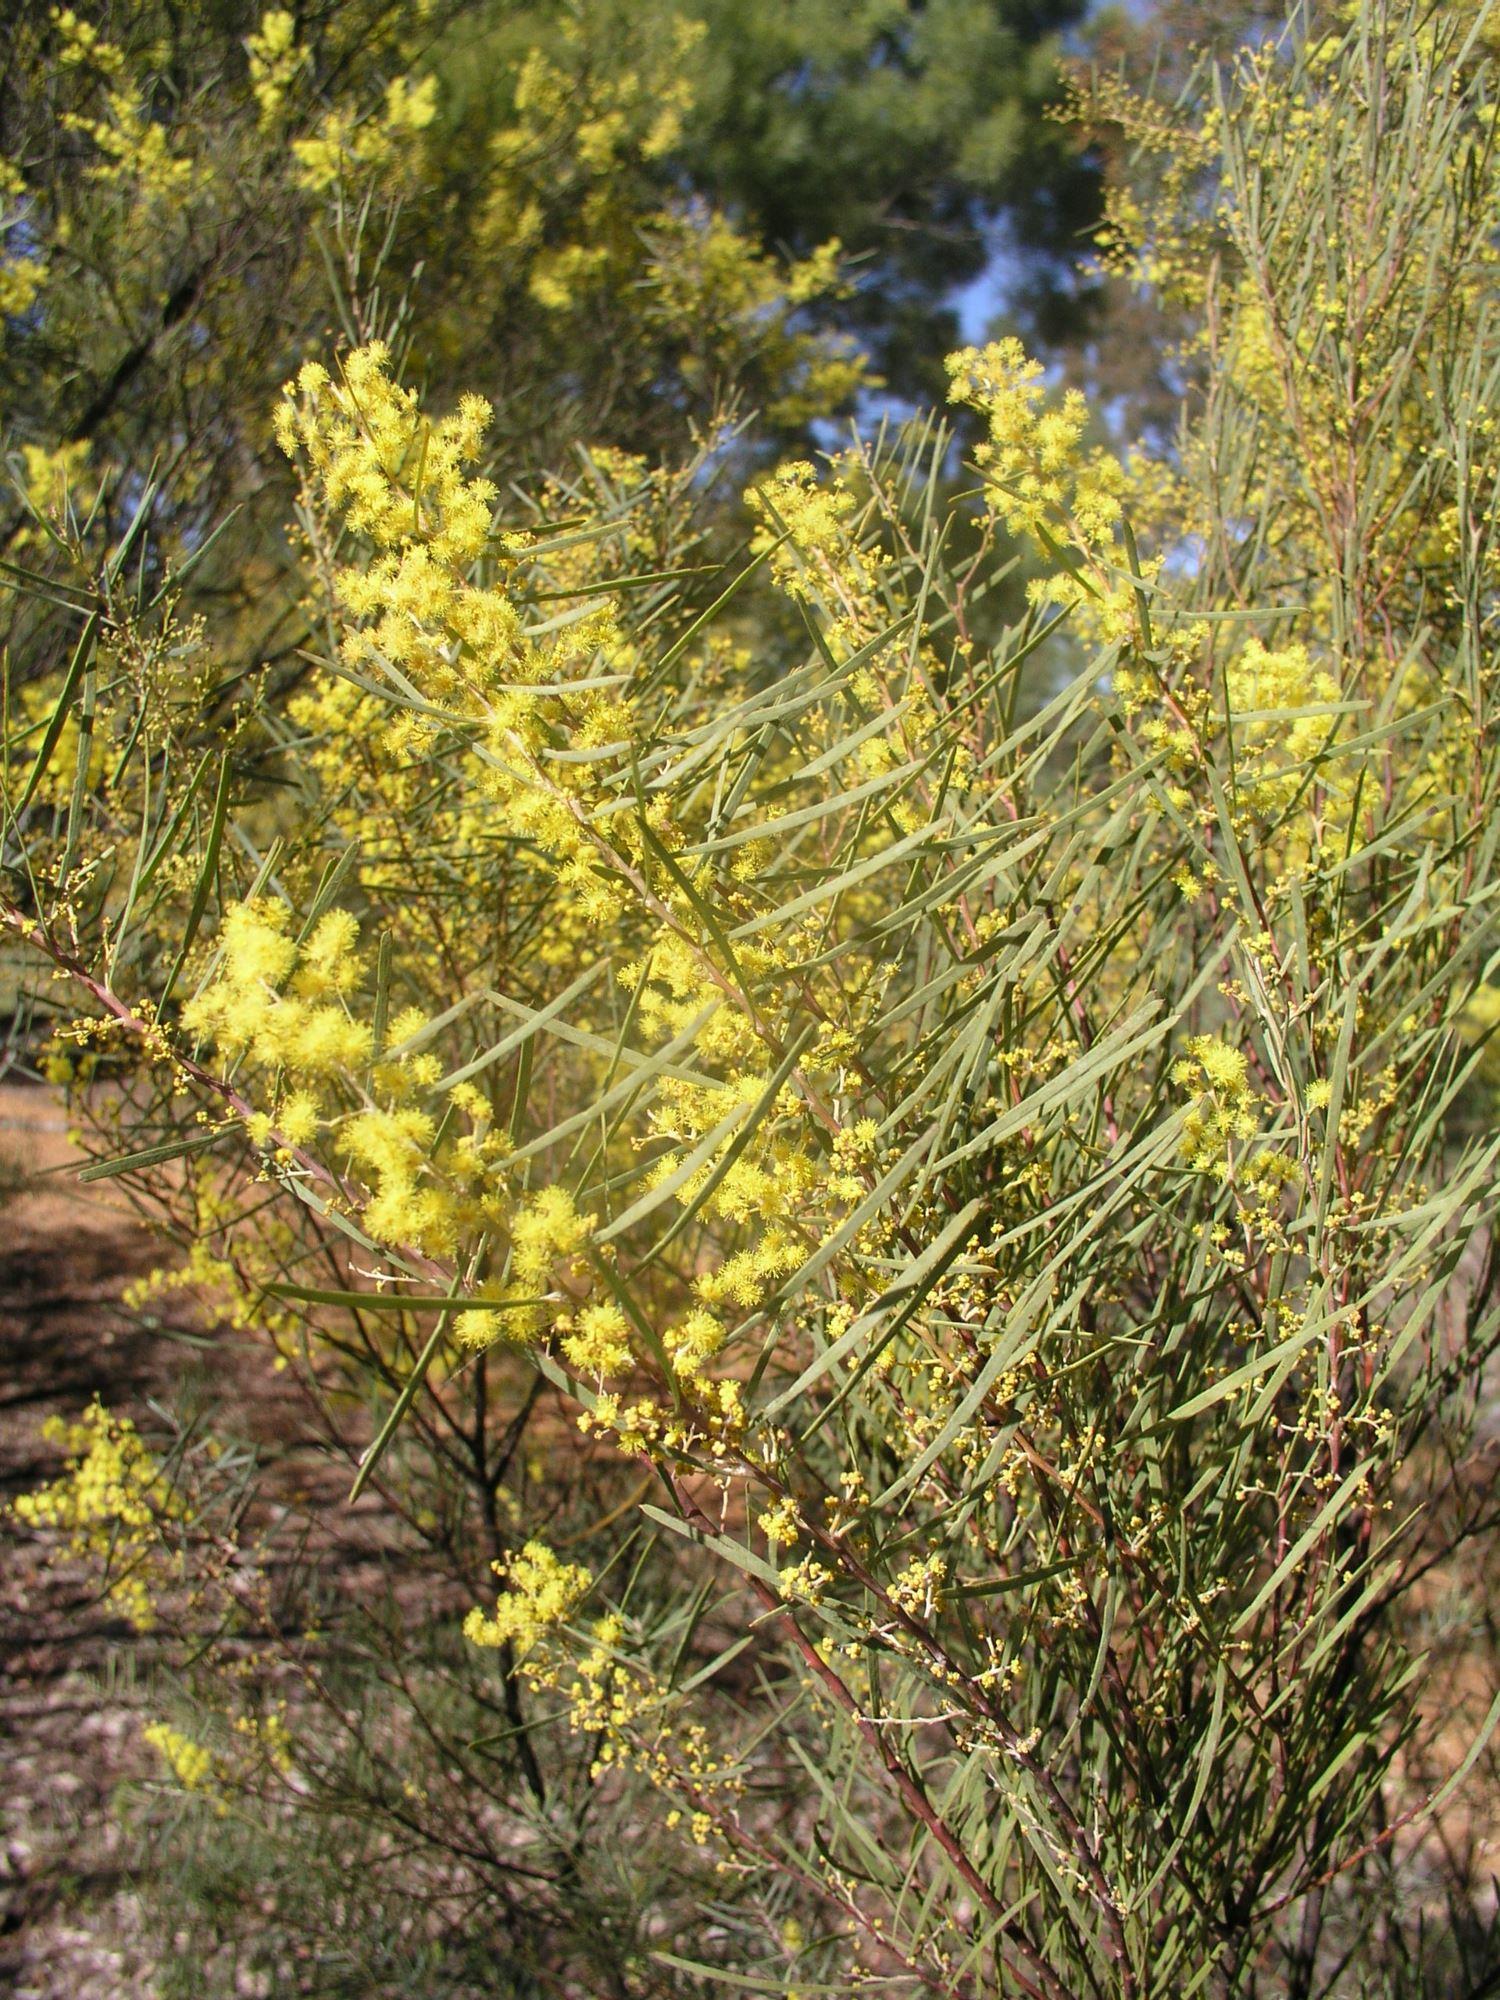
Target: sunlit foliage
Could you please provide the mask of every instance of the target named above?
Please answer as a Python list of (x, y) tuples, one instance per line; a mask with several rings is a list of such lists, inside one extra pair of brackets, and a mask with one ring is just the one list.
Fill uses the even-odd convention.
[[(473, 1891), (515, 1950), (513, 1991), (657, 1993), (1146, 1995), (1307, 1991), (1324, 1912), (1393, 1835), (1387, 1779), (1423, 1715), (1423, 1664), (1403, 1616), (1497, 1336), (1494, 1121), (1474, 1117), (1497, 960), (1495, 159), (1483, 18), (1389, 4), (1252, 52), (1173, 115), (1111, 98), (1174, 163), (1150, 210), (1115, 201), (1113, 258), (1190, 322), (1205, 386), (1169, 453), (1105, 449), (1086, 406), (1005, 339), (951, 358), (951, 397), (977, 420), (976, 485), (952, 495), (949, 434), (931, 418), (756, 477), (751, 544), (723, 568), (701, 560), (712, 438), (652, 461), (603, 448), (540, 486), (507, 484), (486, 399), (424, 400), (387, 342), (360, 338), (291, 374), (271, 422), (294, 471), (309, 671), (290, 702), (257, 702), (146, 563), (143, 524), (93, 550), (62, 521), (74, 646), (44, 705), (10, 702), (2, 921), (29, 951), (99, 1164), (156, 1204), (239, 1322), (257, 1324), (320, 1399), (352, 1468), (465, 1600), (405, 1677), (382, 1810), (434, 1856), (441, 1785), (469, 1802)], [(315, 1735), (323, 1664), (307, 1643), (308, 1734), (289, 1715), (247, 1792), (272, 1825), (333, 1761)], [(577, 159), (610, 163), (674, 112), (613, 80)], [(574, 257), (528, 264), (537, 311), (566, 311), (620, 246), (600, 220)], [(214, 1814), (231, 1765), (168, 1722), (157, 1747)], [(987, 637), (1013, 537), (1042, 565), (1021, 623)], [(256, 116), (276, 117), (300, 70), (290, 39), (265, 29)], [(430, 1792), (420, 1745), (443, 1709), (450, 1768)], [(1348, 1992), (1393, 1990), (1355, 1954)], [(563, 92), (542, 62), (526, 102)]]

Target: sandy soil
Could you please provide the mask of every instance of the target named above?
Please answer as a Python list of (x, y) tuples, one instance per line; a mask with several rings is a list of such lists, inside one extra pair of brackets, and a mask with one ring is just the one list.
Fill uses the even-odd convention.
[[(141, 1704), (134, 1668), (146, 1662), (150, 1643), (93, 1598), (81, 1573), (46, 1566), (41, 1540), (0, 1519), (0, 1754), (5, 1770), (0, 1841), (0, 1988), (24, 2000), (130, 2000), (152, 1993), (128, 1870), (110, 1804), (117, 1785), (151, 1767), (140, 1740)], [(79, 1186), (60, 1108), (46, 1092), (7, 1082), (0, 1086), (0, 1187), (25, 1176), (24, 1190), (0, 1205), (0, 1503), (39, 1485), (62, 1469), (60, 1455), (40, 1434), (49, 1414), (74, 1419), (96, 1394), (111, 1408), (140, 1418), (153, 1398), (171, 1402), (209, 1364), (222, 1386), (234, 1385), (270, 1431), (295, 1423), (286, 1387), (247, 1340), (194, 1328), (186, 1305), (151, 1328), (119, 1304), (129, 1282), (161, 1262), (161, 1245), (107, 1184)]]
[[(0, 1727), (5, 1759), (4, 1840), (0, 1855), (0, 1976), (24, 2000), (144, 1994), (151, 1990), (132, 1945), (132, 1898), (106, 1808), (111, 1790), (137, 1763), (135, 1704), (127, 1684), (101, 1699), (100, 1678), (128, 1628), (86, 1603), (73, 1580), (43, 1569), (35, 1540), (8, 1528), (0, 1595)], [(171, 1342), (134, 1331), (117, 1308), (121, 1288), (155, 1260), (150, 1240), (133, 1218), (102, 1196), (85, 1195), (64, 1171), (69, 1151), (59, 1110), (42, 1091), (0, 1086), (0, 1174), (51, 1177), (0, 1206), (0, 1336), (5, 1361), (0, 1389), (0, 1493), (7, 1502), (57, 1472), (59, 1461), (40, 1433), (48, 1414), (74, 1415), (97, 1392), (128, 1407), (167, 1387), (178, 1359)]]

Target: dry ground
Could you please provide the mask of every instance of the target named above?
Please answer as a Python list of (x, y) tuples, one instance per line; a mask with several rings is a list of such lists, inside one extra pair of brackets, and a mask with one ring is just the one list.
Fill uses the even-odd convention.
[[(122, 1780), (153, 1774), (153, 1759), (140, 1742), (142, 1705), (135, 1669), (148, 1664), (150, 1643), (93, 1597), (79, 1571), (46, 1568), (41, 1541), (0, 1520), (0, 1755), (5, 1773), (0, 1841), (0, 1989), (22, 2000), (133, 2000), (152, 1991), (132, 1886), (110, 1800)], [(40, 1435), (49, 1414), (74, 1420), (96, 1394), (111, 1408), (140, 1417), (153, 1400), (176, 1405), (211, 1373), (213, 1394), (231, 1399), (243, 1428), (284, 1456), (302, 1431), (302, 1414), (293, 1390), (250, 1339), (216, 1328), (205, 1338), (185, 1303), (150, 1327), (120, 1306), (125, 1287), (161, 1261), (161, 1245), (109, 1185), (79, 1186), (60, 1108), (44, 1090), (0, 1083), (0, 1188), (24, 1176), (22, 1192), (0, 1200), (0, 1505), (59, 1472), (60, 1456)], [(315, 1459), (295, 1470), (300, 1485), (320, 1476)], [(344, 1492), (344, 1475), (325, 1466), (321, 1475)]]
[[(101, 2000), (151, 1991), (134, 1939), (133, 1901), (108, 1803), (115, 1784), (142, 1767), (135, 1699), (127, 1678), (111, 1674), (111, 1664), (131, 1630), (81, 1594), (76, 1579), (46, 1571), (34, 1539), (8, 1531), (0, 1603), (0, 1721), (6, 1769), (4, 1845), (0, 1855), (0, 1976), (22, 2000)], [(7, 1502), (57, 1472), (59, 1458), (41, 1438), (43, 1420), (52, 1413), (74, 1418), (95, 1394), (128, 1409), (170, 1390), (192, 1350), (133, 1327), (117, 1305), (122, 1288), (157, 1259), (148, 1233), (121, 1205), (55, 1174), (70, 1152), (58, 1106), (42, 1091), (0, 1085), (0, 1174), (52, 1174), (0, 1206), (0, 1493)]]

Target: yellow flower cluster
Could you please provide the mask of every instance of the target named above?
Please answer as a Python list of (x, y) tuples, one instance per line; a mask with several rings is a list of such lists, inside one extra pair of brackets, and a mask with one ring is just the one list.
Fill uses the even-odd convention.
[(822, 1603), (836, 1580), (833, 1571), (825, 1564), (813, 1557), (808, 1556), (778, 1573), (778, 1586), (783, 1597), (789, 1601), (803, 1602), (814, 1607)]
[(519, 1299), (548, 1302), (502, 1313), (491, 1307), (477, 1306), (459, 1315), (454, 1329), (461, 1345), (479, 1350), (502, 1338), (519, 1339), (537, 1332), (551, 1320), (569, 1330), (564, 1348), (581, 1372), (619, 1373), (629, 1364), (623, 1321), (613, 1306), (588, 1306), (576, 1324), (562, 1308), (581, 1297), (592, 1282), (585, 1255), (596, 1217), (578, 1212), (569, 1190), (553, 1183), (530, 1194), (509, 1214), (511, 1292)]
[(117, 75), (124, 66), (124, 56), (119, 48), (105, 39), (92, 24), (81, 19), (72, 8), (55, 8), (50, 18), (59, 38), (58, 61), (64, 69), (90, 68), (107, 75)]
[(233, 1727), (236, 1735), (242, 1739), (254, 1759), (267, 1765), (282, 1777), (289, 1775), (293, 1767), (293, 1740), (286, 1718), (285, 1702), (273, 1706), (264, 1716), (242, 1715), (235, 1717)]
[(306, 51), (296, 44), (296, 17), (286, 9), (271, 9), (262, 15), (258, 30), (245, 39), (252, 91), (257, 103), (262, 127), (273, 124), (280, 115), (289, 90), (308, 59)]
[[(350, 1005), (364, 974), (356, 923), (346, 911), (328, 911), (300, 941), (291, 935), (291, 915), (284, 904), (261, 900), (232, 906), (226, 914), (215, 973), (183, 1010), (183, 1024), (227, 1053), (245, 1058), (268, 1082), (269, 1104), (248, 1118), (249, 1135), (258, 1146), (305, 1147), (333, 1124), (343, 1162), (358, 1171), (370, 1193), (360, 1213), (376, 1240), (437, 1255), (453, 1255), (464, 1230), (503, 1222), (510, 1206), (503, 1187), (488, 1187), (489, 1157), (498, 1142), (486, 1128), (489, 1107), (471, 1090), (458, 1085), (448, 1094), (450, 1105), (472, 1122), (438, 1149), (436, 1117), (411, 1099), (437, 1081), (442, 1065), (419, 1045), (428, 1022), (419, 1009), (404, 1010), (390, 1025), (395, 1044), (377, 1058), (372, 1028)], [(365, 1098), (363, 1108), (347, 1115), (344, 1107), (351, 1093)]]
[[(638, 45), (632, 67), (591, 63), (579, 22), (565, 19), (553, 50), (531, 49), (521, 64), (514, 92), (514, 120), (491, 141), (491, 181), (476, 227), (480, 250), (525, 263), (529, 297), (546, 312), (561, 313), (577, 308), (622, 260), (640, 256), (626, 174), (633, 164), (657, 161), (675, 147), (694, 97), (691, 55), (705, 33), (703, 23), (677, 16), (662, 23)], [(560, 203), (577, 204), (576, 226), (560, 238), (556, 226)]]
[[(1083, 444), (1090, 414), (1081, 393), (1072, 389), (1050, 405), (1041, 365), (1027, 356), (1019, 340), (1009, 337), (981, 348), (965, 348), (947, 358), (951, 401), (977, 409), (986, 422), (986, 436), (975, 451), (991, 509), (1013, 535), (1030, 537), (1044, 547), (1059, 530), (1084, 561), (1082, 570), (1060, 567), (1031, 585), (1032, 599), (1076, 610), (1091, 634), (1104, 643), (1132, 640), (1138, 627), (1137, 584), (1121, 573), (1126, 557), (1119, 532), (1126, 478), (1118, 460), (1106, 449)], [(1143, 571), (1143, 582), (1153, 582), (1161, 569), (1158, 557)]]
[(1333, 740), (1341, 718), (1330, 711), (1340, 698), (1340, 687), (1334, 675), (1315, 663), (1304, 644), (1295, 643), (1271, 651), (1253, 637), (1224, 670), (1229, 726), (1233, 729), (1238, 803), (1264, 819), (1285, 810), (1307, 786), (1309, 768)]
[[(347, 999), (362, 977), (357, 924), (346, 911), (328, 911), (300, 944), (290, 933), (291, 912), (280, 902), (259, 900), (232, 906), (226, 915), (221, 940), (222, 962), (217, 975), (183, 1009), (183, 1025), (231, 1053), (247, 1055), (257, 1067), (311, 1081), (323, 1081), (365, 1066), (373, 1050), (370, 1027), (353, 1016)], [(291, 1145), (305, 1144), (317, 1130), (319, 1110), (316, 1098), (303, 1088), (286, 1094), (253, 1135), (264, 1144), (274, 1129)]]
[[(562, 1696), (570, 1729), (596, 1743), (591, 1774), (597, 1778), (612, 1769), (631, 1769), (690, 1808), (692, 1838), (700, 1844), (708, 1841), (715, 1821), (705, 1807), (713, 1797), (731, 1801), (743, 1792), (743, 1769), (716, 1747), (702, 1723), (680, 1718), (681, 1699), (625, 1651), (626, 1621), (613, 1610), (594, 1620), (587, 1645), (570, 1658), (559, 1631), (592, 1584), (585, 1570), (560, 1563), (541, 1544), (529, 1543), (518, 1558), (496, 1568), (511, 1579), (512, 1590), (500, 1599), (494, 1620), (471, 1611), (463, 1629), (472, 1642), (485, 1646), (514, 1645), (522, 1673), (534, 1687)], [(669, 1829), (682, 1823), (683, 1809), (675, 1808), (665, 1816)]]
[(71, 491), (80, 482), (90, 454), (88, 440), (74, 440), (52, 448), (30, 443), (21, 446), (25, 495), (29, 505), (39, 513), (59, 519), (65, 511)]
[(183, 1509), (159, 1462), (142, 1442), (131, 1420), (107, 1412), (96, 1400), (75, 1425), (53, 1417), (42, 1426), (44, 1439), (61, 1447), (73, 1462), (61, 1478), (34, 1492), (18, 1496), (12, 1506), (15, 1517), (30, 1527), (61, 1530), (67, 1555), (98, 1564), (106, 1574), (105, 1598), (140, 1630), (149, 1630), (156, 1621), (155, 1594), (176, 1572), (162, 1545), (161, 1523), (181, 1516)]
[[(1123, 127), (1136, 158), (1150, 168), (1154, 199), (1144, 204), (1132, 184), (1113, 178), (1106, 187), (1098, 263), (1101, 273), (1151, 291), (1192, 316), (1202, 311), (1212, 270), (1212, 223), (1201, 218), (1211, 205), (1194, 199), (1202, 180), (1217, 161), (1219, 148), (1213, 113), (1196, 123), (1155, 97), (1135, 95), (1123, 79), (1101, 68), (1083, 84), (1075, 84), (1056, 114), (1073, 128)], [(1191, 215), (1195, 222), (1185, 229), (1176, 219)]]
[[(750, 1008), (732, 1001), (710, 975), (711, 953), (687, 937), (672, 935), (658, 940), (649, 961), (626, 969), (626, 980), (640, 981), (639, 1015), (645, 1025), (666, 1038), (701, 1020), (695, 1043), (697, 1058), (707, 1074), (721, 1071), (721, 1081), (705, 1083), (667, 1076), (649, 1118), (651, 1131), (671, 1144), (652, 1169), (651, 1181), (659, 1186), (674, 1175), (738, 1109), (746, 1118), (768, 1089), (767, 1050)], [(728, 1223), (754, 1223), (755, 1243), (723, 1267), (701, 1273), (697, 1285), (703, 1304), (713, 1307), (733, 1299), (754, 1304), (765, 1287), (801, 1259), (788, 1226), (803, 1214), (809, 1193), (819, 1184), (824, 1169), (809, 1145), (802, 1103), (794, 1084), (784, 1083), (751, 1144), (725, 1167), (723, 1156), (736, 1141), (733, 1127), (678, 1185), (675, 1199), (684, 1206), (702, 1200), (706, 1214)], [(737, 955), (740, 973), (753, 983), (772, 979), (796, 944), (790, 939), (774, 947), (747, 940)]]
[[(474, 581), (472, 571), (487, 552), (505, 559), (522, 553), (524, 538), (490, 544), (494, 486), (465, 472), (478, 453), (491, 412), (482, 398), (466, 396), (452, 415), (434, 424), (422, 417), (414, 394), (391, 381), (388, 352), (377, 342), (346, 357), (340, 382), (310, 363), (286, 392), (277, 416), (278, 440), (309, 470), (318, 505), (340, 514), (375, 546), (371, 560), (341, 570), (336, 587), (348, 620), (341, 643), (345, 661), (361, 670), (399, 677), (433, 707), (408, 709), (385, 731), (384, 755), (407, 766), (420, 763), (444, 726), (467, 725), (475, 739), (464, 765), (471, 837), (493, 840), (497, 825), (553, 859), (558, 906), (585, 927), (609, 921), (622, 902), (591, 821), (616, 804), (604, 781), (631, 751), (632, 717), (609, 667), (623, 649), (611, 603), (596, 604), (539, 643), (525, 637), (514, 602), (503, 587)], [(348, 692), (318, 695), (328, 718), (347, 725)], [(602, 754), (568, 762), (555, 754), (568, 741)], [(564, 933), (556, 948), (565, 959), (573, 940)]]
[(1173, 1064), (1172, 1079), (1181, 1088), (1197, 1091), (1204, 1102), (1189, 1116), (1184, 1131), (1184, 1147), (1191, 1164), (1199, 1170), (1216, 1172), (1227, 1178), (1232, 1169), (1235, 1143), (1251, 1140), (1260, 1130), (1258, 1114), (1259, 1098), (1249, 1083), (1249, 1062), (1245, 1052), (1207, 1034), (1190, 1039), (1186, 1055)]
[(151, 116), (138, 93), (108, 79), (121, 78), (125, 67), (124, 53), (69, 8), (53, 12), (52, 20), (60, 38), (59, 61), (67, 68), (92, 71), (100, 81), (105, 115), (97, 118), (71, 111), (62, 112), (61, 125), (91, 140), (103, 157), (90, 169), (91, 177), (102, 184), (131, 187), (143, 200), (160, 203), (181, 199), (195, 172), (192, 161), (172, 154), (165, 127)]
[(469, 1612), (463, 1626), (465, 1638), (483, 1647), (511, 1646), (521, 1660), (567, 1620), (592, 1587), (593, 1579), (584, 1567), (563, 1562), (543, 1543), (529, 1540), (520, 1552), (496, 1568), (509, 1587), (498, 1599), (493, 1616), (487, 1616), (476, 1607)]
[(521, 1285), (540, 1290), (547, 1288), (558, 1261), (575, 1257), (585, 1246), (595, 1218), (579, 1215), (569, 1191), (559, 1185), (548, 1185), (532, 1196), (512, 1221), (513, 1269)]
[(157, 1750), (184, 1788), (192, 1791), (207, 1790), (212, 1786), (216, 1773), (216, 1760), (209, 1750), (166, 1723), (158, 1721), (147, 1725), (142, 1732), (143, 1739)]
[(747, 505), (760, 522), (751, 541), (754, 553), (768, 554), (771, 571), (780, 588), (793, 598), (818, 602), (834, 615), (832, 633), (852, 652), (875, 634), (879, 609), (872, 603), (878, 576), (879, 556), (861, 546), (857, 528), (861, 502), (851, 485), (848, 461), (836, 461), (827, 480), (808, 461), (788, 461), (746, 494)]
[(710, 408), (723, 379), (764, 381), (772, 421), (791, 426), (834, 411), (866, 376), (865, 360), (851, 341), (799, 324), (800, 307), (847, 290), (837, 242), (825, 243), (803, 258), (785, 262), (769, 255), (724, 212), (699, 202), (662, 202), (660, 161), (675, 149), (694, 99), (695, 53), (707, 32), (702, 22), (682, 16), (643, 15), (633, 20), (629, 60), (599, 64), (580, 21), (566, 16), (544, 47), (531, 48), (518, 67), (511, 122), (491, 141), (474, 222), (474, 259), (501, 287), (514, 286), (549, 317), (584, 314), (599, 297), (636, 296), (643, 329), (653, 333), (689, 388)]
[(916, 1617), (931, 1618), (941, 1603), (943, 1587), (950, 1574), (949, 1563), (940, 1554), (921, 1558), (914, 1558), (902, 1568), (890, 1586), (889, 1595), (896, 1605)]
[(563, 1352), (570, 1365), (581, 1374), (607, 1378), (623, 1376), (630, 1370), (633, 1359), (627, 1322), (621, 1309), (612, 1302), (599, 1302), (586, 1307), (578, 1317), (575, 1329), (563, 1338)]
[(562, 61), (537, 48), (527, 52), (513, 96), (518, 123), (495, 139), (496, 154), (502, 157), (529, 151), (538, 129), (565, 120), (576, 103), (581, 81), (584, 89), (583, 115), (574, 129), (573, 146), (577, 159), (590, 173), (604, 170), (628, 148), (649, 160), (664, 157), (678, 143), (684, 117), (694, 104), (692, 57), (708, 33), (704, 22), (676, 15), (657, 33), (662, 45), (650, 75), (631, 68), (600, 70), (596, 64), (587, 65), (586, 79), (578, 74), (588, 57), (581, 22), (566, 20), (560, 38)]
[(765, 407), (768, 420), (779, 427), (798, 428), (845, 403), (861, 385), (871, 382), (865, 360), (854, 343), (827, 334), (815, 337), (792, 328), (790, 314), (816, 300), (839, 298), (849, 290), (837, 238), (817, 247), (806, 258), (783, 264), (758, 249), (724, 214), (697, 206), (651, 219), (648, 240), (650, 254), (644, 282), (650, 316), (667, 331), (694, 329), (693, 349), (678, 364), (693, 386), (709, 390), (721, 356), (752, 355), (783, 388)]
[[(277, 1227), (266, 1224), (270, 1245), (238, 1243), (233, 1259), (217, 1253), (211, 1242), (201, 1235), (191, 1243), (182, 1261), (156, 1268), (127, 1286), (121, 1298), (132, 1311), (141, 1311), (160, 1300), (182, 1293), (191, 1294), (197, 1306), (210, 1299), (216, 1324), (268, 1336), (282, 1348), (275, 1366), (284, 1367), (284, 1354), (297, 1323), (291, 1312), (279, 1310), (268, 1300), (256, 1274), (272, 1280), (284, 1267), (283, 1258), (295, 1249), (295, 1238), (284, 1223)], [(232, 1227), (234, 1216), (225, 1215), (221, 1227)]]
[(20, 172), (10, 161), (0, 160), (0, 319), (26, 312), (34, 302), (40, 291), (47, 267), (40, 259), (24, 254), (15, 257), (10, 254), (9, 235), (23, 220), (25, 184)]
[[(392, 627), (380, 629), (378, 644), (414, 618), (451, 619), (457, 600), (448, 567), (473, 561), (485, 547), (496, 489), (489, 482), (469, 480), (464, 470), (478, 455), (492, 412), (480, 396), (466, 396), (455, 413), (433, 425), (421, 415), (416, 393), (391, 381), (389, 349), (376, 341), (345, 356), (338, 381), (319, 363), (307, 362), (286, 390), (274, 416), (277, 440), (289, 457), (304, 456), (320, 483), (327, 505), (346, 514), (349, 526), (383, 552), (400, 551), (386, 563), (345, 573), (340, 592), (355, 591), (363, 608), (393, 606)], [(403, 570), (400, 555), (412, 561), (411, 571)], [(404, 648), (392, 657), (410, 657)]]
[[(362, 118), (347, 109), (333, 108), (324, 115), (315, 134), (293, 140), (291, 150), (298, 167), (298, 181), (309, 193), (322, 193), (349, 179), (397, 185), (415, 171), (417, 144), (437, 113), (437, 79), (431, 76), (416, 81), (398, 76), (388, 84), (380, 113)], [(273, 71), (268, 70), (265, 84), (256, 90), (264, 108), (267, 98), (279, 106)]]
[(341, 1137), (347, 1157), (361, 1172), (372, 1191), (361, 1218), (375, 1240), (394, 1245), (408, 1243), (431, 1256), (450, 1256), (457, 1250), (457, 1216), (448, 1189), (427, 1178), (435, 1147), (436, 1123), (431, 1114), (413, 1106), (375, 1107), (350, 1120)]

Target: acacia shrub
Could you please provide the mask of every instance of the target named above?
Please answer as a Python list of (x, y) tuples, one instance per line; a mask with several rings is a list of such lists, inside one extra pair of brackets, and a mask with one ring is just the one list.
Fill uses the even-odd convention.
[[(646, 1900), (611, 1972), (620, 1992), (897, 1990), (1041, 1995), (1392, 1989), (1378, 1939), (1335, 1963), (1371, 1862), (1429, 1800), (1391, 1809), (1392, 1766), (1425, 1721), (1407, 1598), (1431, 1557), (1417, 1535), (1462, 1494), (1475, 1384), (1495, 1341), (1493, 1122), (1453, 1129), (1482, 1072), (1493, 968), (1495, 485), (1485, 446), (1497, 357), (1486, 19), (1379, 4), (1341, 31), (1254, 50), (1164, 138), (1185, 161), (1147, 225), (1140, 278), (1195, 286), (1207, 391), (1170, 456), (1120, 459), (1012, 341), (953, 357), (953, 395), (982, 422), (973, 494), (944, 501), (945, 432), (930, 421), (758, 482), (750, 559), (689, 601), (680, 588), (700, 473), (599, 452), (520, 520), (480, 469), (489, 410), (477, 396), (431, 418), (377, 343), (298, 372), (276, 420), (298, 474), (317, 675), (223, 750), (192, 737), (194, 636), (130, 593), (126, 549), (108, 566), (56, 705), (10, 738), (6, 924), (88, 997), (56, 1060), (86, 1064), (106, 1167), (163, 1204), (193, 1245), (188, 1269), (307, 1376), (364, 1492), (377, 1490), (469, 1594), (462, 1630), (511, 1718), (483, 1815), (548, 1912), (567, 1901), (557, 1836), (601, 1806), (691, 1850), (708, 1893), (668, 1938)], [(973, 635), (1011, 535), (1046, 558), (1026, 619), (995, 644)], [(1073, 666), (1039, 706), (1019, 699), (1027, 663), (1049, 646)], [(745, 615), (764, 581), (795, 609), (805, 645)], [(245, 746), (271, 743), (282, 785), (243, 784)], [(566, 1991), (588, 1990), (574, 1939), (551, 1968)]]

